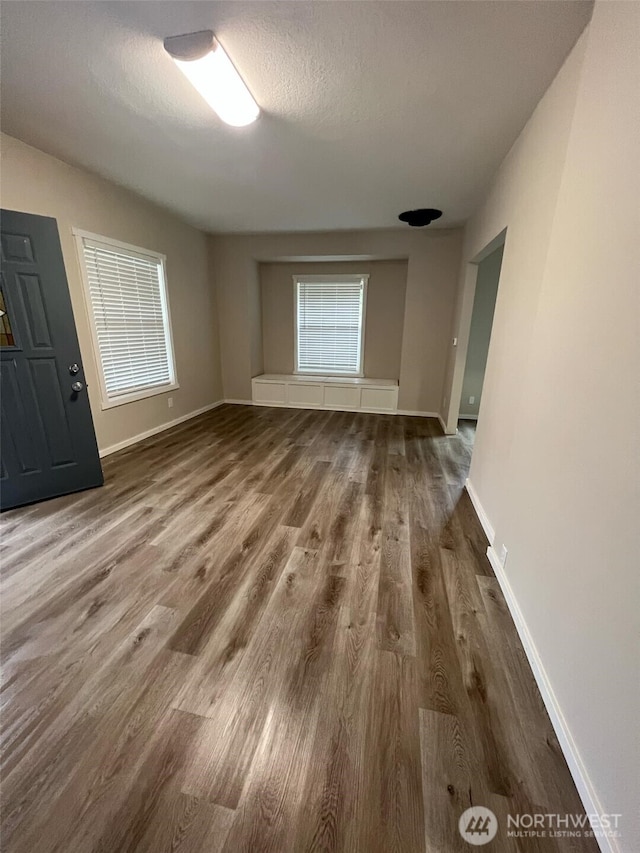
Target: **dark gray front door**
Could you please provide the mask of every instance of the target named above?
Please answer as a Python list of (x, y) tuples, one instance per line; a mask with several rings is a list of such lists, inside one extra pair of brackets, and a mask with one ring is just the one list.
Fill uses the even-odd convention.
[(1, 415), (0, 438), (0, 508), (5, 509), (100, 485), (103, 479), (56, 222), (53, 218), (2, 210), (0, 216), (1, 267), (0, 274), (1, 303), (0, 330), (0, 401)]

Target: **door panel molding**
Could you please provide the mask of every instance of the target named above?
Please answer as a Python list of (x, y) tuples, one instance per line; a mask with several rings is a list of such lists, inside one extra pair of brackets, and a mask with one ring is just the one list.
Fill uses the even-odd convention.
[[(0, 224), (1, 283), (15, 346), (0, 347), (1, 416), (2, 487), (0, 491), (0, 508), (5, 509), (100, 485), (103, 478), (56, 221), (48, 217), (2, 210)], [(69, 369), (72, 364), (79, 364), (79, 371), (71, 375)], [(81, 390), (72, 390), (72, 382), (80, 382)]]

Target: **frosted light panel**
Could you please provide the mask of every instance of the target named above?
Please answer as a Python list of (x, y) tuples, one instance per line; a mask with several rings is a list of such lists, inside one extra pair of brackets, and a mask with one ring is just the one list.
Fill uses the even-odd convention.
[(216, 44), (215, 48), (200, 59), (189, 61), (174, 59), (178, 67), (224, 123), (238, 127), (248, 125), (258, 118), (260, 110), (249, 90), (220, 44)]

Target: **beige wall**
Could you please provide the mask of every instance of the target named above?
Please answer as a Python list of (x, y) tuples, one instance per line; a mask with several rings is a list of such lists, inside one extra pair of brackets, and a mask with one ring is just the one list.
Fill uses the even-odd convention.
[(575, 747), (583, 794), (604, 811), (622, 813), (621, 838), (613, 848), (630, 853), (640, 849), (637, 809), (640, 796), (636, 746), (640, 704), (638, 684), (639, 588), (638, 414), (640, 224), (638, 152), (640, 148), (639, 79), (640, 4), (606, 1), (595, 5), (593, 20), (502, 166), (484, 204), (467, 226), (458, 327), (462, 338), (473, 281), (466, 266), (506, 226), (505, 251), (470, 479), (496, 532), (495, 547), (508, 546), (505, 574), (539, 657), (549, 688)]
[(294, 275), (368, 274), (364, 344), (364, 375), (372, 378), (399, 379), (404, 319), (407, 270), (407, 261), (377, 261), (371, 262), (260, 264), (260, 275), (262, 291), (262, 325), (264, 360), (264, 373), (292, 373), (295, 367), (294, 338)]
[[(221, 399), (222, 392), (215, 298), (210, 282), (206, 235), (132, 193), (79, 169), (75, 168), (3, 134), (1, 138), (2, 170), (1, 204), (4, 208), (52, 217), (57, 221), (99, 449), (103, 450), (176, 418), (190, 413)], [(102, 411), (96, 365), (93, 353), (75, 243), (72, 233), (75, 227), (165, 254), (167, 258), (167, 277), (179, 389)], [(167, 396), (173, 397), (174, 408), (168, 409)]]
[[(503, 252), (502, 245), (479, 263), (473, 303), (473, 307), (464, 374), (460, 407), (460, 417), (477, 417), (479, 410), (497, 293)], [(474, 402), (470, 403), (470, 398), (474, 398)]]
[[(214, 275), (221, 317), (226, 318), (220, 329), (223, 381), (226, 398), (248, 400), (251, 396), (251, 378), (264, 370), (257, 350), (262, 347), (262, 326), (258, 330), (255, 318), (260, 300), (257, 269), (260, 262), (283, 263), (349, 261), (407, 260), (406, 289), (400, 367), (399, 405), (404, 411), (439, 412), (443, 389), (449, 336), (456, 293), (462, 235), (459, 229), (418, 231), (404, 229), (346, 232), (246, 235), (219, 235), (211, 238)], [(374, 359), (372, 370), (378, 370)], [(268, 342), (265, 352), (271, 352)]]

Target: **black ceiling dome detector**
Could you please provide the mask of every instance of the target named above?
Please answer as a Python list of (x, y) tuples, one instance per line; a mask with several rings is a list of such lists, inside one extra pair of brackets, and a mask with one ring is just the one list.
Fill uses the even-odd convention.
[(423, 227), (428, 225), (435, 220), (442, 216), (442, 211), (437, 209), (427, 208), (406, 211), (400, 214), (398, 218), (402, 221), (407, 223), (413, 227)]

